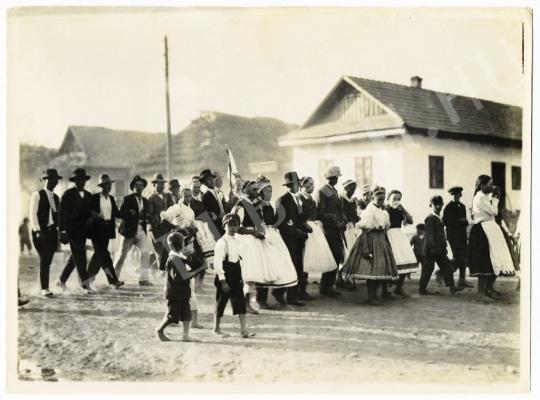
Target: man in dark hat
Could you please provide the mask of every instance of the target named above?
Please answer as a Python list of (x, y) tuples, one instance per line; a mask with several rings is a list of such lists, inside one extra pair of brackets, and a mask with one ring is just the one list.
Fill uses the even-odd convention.
[(94, 250), (94, 252), (88, 264), (87, 273), (92, 284), (101, 267), (106, 275), (109, 284), (117, 288), (123, 285), (123, 282), (119, 281), (114, 270), (113, 263), (108, 247), (110, 239), (116, 238), (115, 227), (115, 219), (120, 215), (114, 197), (110, 194), (112, 187), (113, 180), (106, 174), (101, 174), (98, 185), (102, 192), (93, 194), (90, 199), (90, 211), (92, 218), (89, 234)]
[[(307, 284), (304, 278), (303, 265), (303, 253), (308, 234), (312, 229), (307, 224), (305, 216), (302, 211), (302, 207), (300, 201), (297, 196), (299, 189), (299, 179), (296, 172), (290, 172), (285, 175), (285, 181), (283, 185), (287, 187), (288, 191), (283, 195), (277, 199), (275, 207), (279, 225), (278, 228), (283, 239), (289, 251), (290, 256), (297, 273), (298, 285), (284, 289), (280, 288), (273, 291), (273, 295), (280, 304), (288, 304), (296, 306), (304, 306), (304, 303), (299, 301), (299, 296), (306, 293), (305, 288)], [(284, 295), (286, 289), (287, 298), (285, 303)]]
[(155, 260), (159, 269), (163, 271), (165, 270), (166, 256), (164, 258), (164, 243), (160, 239), (162, 233), (159, 228), (161, 221), (161, 213), (167, 209), (166, 204), (166, 200), (164, 190), (166, 181), (161, 173), (156, 173), (151, 181), (154, 187), (154, 191), (148, 198), (148, 212), (150, 220), (150, 231), (148, 235), (150, 238), (154, 249), (153, 254), (150, 255), (150, 265), (153, 265)]
[(467, 236), (467, 228), (469, 224), (466, 213), (466, 208), (464, 204), (459, 201), (462, 196), (463, 187), (455, 186), (448, 191), (454, 198), (445, 207), (443, 211), (443, 222), (446, 228), (446, 235), (451, 248), (454, 259), (454, 268), (459, 270), (459, 275), (458, 286), (467, 287), (472, 287), (472, 285), (466, 281), (466, 266), (468, 241)]
[(168, 181), (169, 187), (168, 186), (169, 192), (165, 192), (165, 197), (166, 209), (176, 204), (180, 201), (181, 196), (180, 194), (180, 190), (181, 186), (178, 180), (179, 179), (172, 179)]
[(89, 208), (91, 193), (84, 189), (86, 183), (90, 178), (83, 168), (76, 168), (69, 180), (75, 184), (75, 186), (65, 191), (60, 202), (59, 218), (60, 238), (63, 243), (69, 243), (71, 254), (59, 278), (57, 284), (62, 290), (66, 289), (66, 283), (72, 271), (76, 268), (80, 279), (81, 287), (82, 291), (86, 294), (93, 293), (90, 288), (86, 270), (87, 266), (86, 249), (86, 240), (88, 236), (88, 225), (91, 217)]
[(60, 201), (58, 196), (53, 192), (59, 181), (63, 177), (58, 174), (57, 169), (47, 169), (41, 178), (45, 183), (44, 188), (32, 194), (30, 201), (29, 212), (29, 220), (34, 247), (38, 253), (40, 260), (40, 295), (48, 298), (53, 297), (53, 293), (49, 289), (49, 281), (50, 267), (54, 254), (58, 247), (58, 213)]
[(120, 279), (121, 270), (130, 249), (134, 246), (139, 248), (141, 254), (139, 268), (139, 286), (150, 286), (154, 285), (149, 281), (149, 254), (152, 249), (152, 245), (147, 236), (147, 229), (150, 223), (150, 217), (148, 211), (148, 200), (141, 195), (148, 182), (137, 174), (130, 183), (130, 189), (134, 192), (124, 197), (122, 205), (118, 214), (123, 220), (119, 228), (119, 232), (121, 237), (118, 254), (114, 263), (116, 275)]
[(216, 189), (214, 180), (216, 176), (209, 169), (205, 169), (199, 174), (200, 182), (207, 188), (202, 197), (202, 210), (208, 214), (213, 224), (210, 228), (212, 231), (217, 230), (215, 239), (217, 239), (225, 233), (221, 222), (222, 218), (225, 214), (225, 207)]
[[(317, 196), (317, 214), (319, 219), (322, 223), (325, 236), (337, 265), (341, 264), (344, 260), (344, 232), (346, 228), (346, 220), (343, 211), (343, 207), (335, 187), (341, 174), (339, 167), (334, 166), (328, 168), (324, 175), (328, 182), (319, 189)], [(323, 273), (321, 277), (320, 291), (321, 295), (332, 297), (340, 296), (340, 292), (333, 288), (336, 280), (337, 270)]]

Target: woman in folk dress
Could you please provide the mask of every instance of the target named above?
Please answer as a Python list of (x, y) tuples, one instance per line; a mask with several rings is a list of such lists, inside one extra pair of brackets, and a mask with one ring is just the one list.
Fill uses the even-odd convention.
[(256, 283), (266, 286), (274, 283), (279, 279), (273, 271), (263, 247), (263, 242), (265, 238), (265, 233), (263, 224), (261, 204), (258, 195), (258, 186), (256, 182), (252, 180), (245, 180), (243, 187), (243, 196), (232, 209), (232, 213), (238, 215), (240, 219), (240, 227), (238, 231), (239, 237), (242, 244), (242, 260), (241, 267), (248, 313), (255, 314), (260, 314), (250, 306), (251, 295), (255, 293), (255, 287)]
[(498, 213), (499, 192), (493, 192), (493, 182), (490, 176), (482, 175), (477, 178), (471, 213), (474, 224), (469, 235), (468, 263), (471, 276), (478, 276), (478, 291), (477, 300), (483, 302), (490, 302), (501, 298), (503, 294), (494, 289), (494, 283), (498, 276), (514, 276), (515, 272), (511, 255), (501, 229), (495, 220)]
[[(274, 207), (271, 203), (273, 189), (270, 180), (263, 176), (259, 176), (256, 181), (258, 188), (261, 205), (262, 220), (263, 225), (261, 230), (264, 231), (265, 237), (262, 243), (265, 256), (271, 271), (271, 274), (277, 278), (271, 283), (257, 283), (257, 302), (261, 309), (270, 309), (267, 302), (268, 292), (268, 287), (272, 289), (290, 287), (294, 286), (298, 284), (300, 295), (307, 294), (305, 285), (303, 279), (301, 283), (287, 248), (277, 228), (273, 227), (277, 222), (278, 217)], [(307, 296), (302, 296), (305, 300)]]
[(413, 224), (413, 218), (402, 205), (401, 201), (402, 197), (402, 193), (397, 190), (392, 190), (388, 196), (388, 203), (386, 209), (390, 218), (390, 229), (386, 232), (391, 245), (399, 276), (399, 280), (394, 291), (395, 294), (404, 297), (408, 297), (403, 288), (403, 284), (407, 274), (418, 271), (418, 262), (408, 239), (402, 229), (402, 225)]
[(307, 224), (312, 228), (313, 232), (308, 233), (308, 238), (306, 242), (303, 259), (304, 261), (304, 271), (307, 279), (308, 274), (314, 274), (319, 275), (323, 273), (332, 271), (338, 268), (330, 248), (323, 231), (322, 222), (317, 219), (317, 205), (312, 195), (314, 191), (314, 180), (310, 177), (305, 177), (300, 180), (301, 188), (299, 194), (299, 198), (301, 202), (303, 212), (307, 220)]
[(361, 235), (357, 240), (352, 248), (347, 261), (342, 270), (344, 277), (356, 279), (364, 279), (367, 281), (368, 297), (368, 304), (375, 305), (382, 305), (376, 297), (377, 288), (381, 283), (395, 281), (399, 279), (398, 272), (395, 262), (390, 243), (386, 233), (390, 226), (390, 218), (388, 213), (384, 208), (384, 204), (386, 196), (386, 191), (384, 187), (376, 186), (373, 190), (372, 200), (363, 212), (359, 224), (362, 231)]
[[(360, 219), (358, 215), (358, 207), (356, 199), (353, 196), (356, 190), (357, 186), (356, 182), (348, 178), (342, 185), (342, 190), (340, 194), (340, 199), (344, 216), (346, 221), (346, 229), (344, 233), (344, 260), (343, 265), (344, 265), (355, 242), (357, 237), (357, 232), (356, 225)], [(351, 279), (343, 280), (342, 274), (338, 272), (338, 278), (336, 285), (351, 291), (356, 289), (354, 282)]]

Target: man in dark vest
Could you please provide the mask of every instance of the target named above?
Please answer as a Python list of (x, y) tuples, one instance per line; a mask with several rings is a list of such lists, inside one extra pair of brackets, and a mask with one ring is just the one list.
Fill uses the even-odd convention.
[[(317, 201), (317, 215), (323, 226), (324, 233), (337, 265), (339, 266), (344, 260), (344, 232), (346, 228), (346, 220), (343, 214), (343, 207), (335, 187), (341, 174), (339, 167), (329, 167), (324, 176), (328, 181), (318, 190)], [(340, 296), (340, 292), (335, 290), (333, 287), (336, 281), (337, 269), (322, 274), (320, 288), (321, 295), (332, 297)]]
[(166, 181), (161, 173), (156, 173), (151, 183), (154, 185), (154, 191), (148, 198), (148, 214), (150, 221), (150, 231), (148, 235), (151, 240), (154, 249), (153, 253), (150, 257), (150, 265), (153, 265), (155, 260), (159, 269), (164, 271), (167, 256), (162, 239), (162, 233), (159, 227), (161, 220), (160, 213), (167, 210), (166, 198), (164, 190)]
[(88, 235), (88, 227), (90, 220), (90, 210), (89, 206), (91, 193), (84, 189), (86, 183), (90, 178), (82, 168), (76, 168), (69, 180), (75, 184), (75, 186), (65, 191), (61, 198), (59, 216), (60, 240), (65, 244), (69, 243), (71, 254), (61, 274), (57, 284), (62, 290), (66, 289), (66, 283), (72, 271), (76, 268), (80, 279), (81, 288), (84, 294), (88, 294), (92, 293), (89, 284), (87, 273), (86, 242)]
[(222, 218), (225, 214), (225, 206), (220, 198), (218, 190), (216, 190), (214, 182), (216, 175), (212, 173), (210, 169), (205, 169), (200, 174), (200, 182), (205, 186), (206, 190), (202, 197), (202, 211), (208, 214), (212, 222), (210, 226), (211, 231), (214, 233), (216, 240), (224, 234), (224, 230), (221, 222)]
[(149, 254), (152, 249), (152, 245), (147, 235), (147, 230), (150, 219), (148, 212), (148, 200), (142, 196), (142, 192), (147, 185), (147, 180), (136, 174), (130, 184), (130, 189), (134, 192), (124, 197), (119, 214), (123, 221), (119, 227), (120, 241), (118, 254), (114, 264), (116, 275), (120, 278), (122, 268), (129, 250), (134, 246), (139, 248), (141, 254), (139, 268), (139, 286), (150, 286), (154, 285), (149, 281)]
[[(94, 252), (88, 264), (87, 272), (92, 284), (101, 267), (105, 273), (108, 283), (116, 288), (120, 287), (125, 283), (118, 280), (113, 266), (113, 262), (108, 247), (110, 239), (114, 239), (116, 236), (115, 219), (120, 215), (114, 197), (110, 195), (113, 181), (107, 174), (101, 174), (98, 185), (102, 192), (93, 194), (90, 199), (90, 211), (92, 218), (89, 234), (94, 250)], [(92, 290), (96, 289), (91, 285)]]
[(469, 224), (466, 214), (466, 208), (464, 204), (460, 202), (463, 188), (458, 186), (449, 189), (449, 193), (453, 196), (453, 200), (446, 205), (443, 211), (443, 222), (446, 229), (446, 235), (452, 251), (454, 264), (454, 268), (459, 270), (459, 277), (458, 286), (465, 287), (472, 287), (472, 285), (466, 281), (466, 273), (467, 247), (468, 243), (467, 234), (467, 228)]
[[(285, 175), (285, 181), (283, 185), (287, 187), (288, 191), (283, 195), (277, 199), (275, 206), (279, 224), (278, 229), (284, 242), (288, 249), (292, 261), (297, 273), (298, 285), (286, 289), (287, 295), (286, 303), (295, 306), (304, 306), (305, 304), (299, 301), (300, 294), (305, 296), (306, 292), (305, 287), (307, 284), (303, 270), (303, 253), (308, 235), (312, 230), (307, 224), (300, 201), (297, 196), (299, 188), (299, 179), (296, 172), (290, 172)], [(285, 289), (278, 288), (273, 291), (273, 295), (280, 304), (285, 304), (284, 295)]]
[(30, 225), (32, 232), (32, 237), (34, 246), (37, 251), (40, 258), (40, 295), (48, 298), (53, 297), (53, 293), (49, 289), (49, 281), (50, 267), (54, 254), (58, 247), (58, 213), (60, 201), (58, 196), (53, 191), (62, 177), (58, 173), (56, 169), (47, 169), (41, 179), (45, 183), (45, 187), (41, 190), (33, 193), (30, 200), (29, 215)]

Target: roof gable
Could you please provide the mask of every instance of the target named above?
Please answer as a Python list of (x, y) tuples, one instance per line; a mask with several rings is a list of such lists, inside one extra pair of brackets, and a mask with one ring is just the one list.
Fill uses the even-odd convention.
[(118, 130), (101, 127), (77, 126), (70, 126), (67, 132), (63, 142), (58, 152), (59, 155), (79, 151), (85, 153), (87, 166), (105, 167), (128, 168), (132, 167), (135, 161), (143, 159), (149, 156), (155, 148), (160, 146), (165, 140), (165, 135), (134, 131)]
[[(300, 129), (289, 133), (280, 139), (281, 144), (287, 145), (310, 139), (322, 140), (331, 138), (339, 140), (349, 140), (350, 134), (368, 134), (368, 132), (388, 130), (395, 133), (397, 128), (407, 128), (405, 132), (418, 133), (435, 130), (445, 134), (445, 137), (488, 141), (495, 138), (503, 140), (507, 143), (520, 143), (522, 135), (522, 111), (520, 107), (463, 96), (456, 95), (386, 82), (348, 76), (343, 76)], [(367, 105), (371, 112), (367, 114), (357, 111)], [(362, 101), (353, 99), (358, 95)]]

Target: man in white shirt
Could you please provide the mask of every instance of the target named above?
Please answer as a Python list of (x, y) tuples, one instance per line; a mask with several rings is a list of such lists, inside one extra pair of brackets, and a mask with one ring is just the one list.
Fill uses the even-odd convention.
[(58, 248), (58, 220), (59, 198), (53, 191), (62, 177), (58, 173), (56, 169), (47, 169), (41, 179), (45, 184), (43, 189), (32, 194), (30, 201), (29, 213), (30, 226), (32, 233), (33, 243), (40, 257), (40, 295), (47, 298), (53, 297), (53, 293), (49, 289), (49, 281), (50, 267), (54, 254)]

